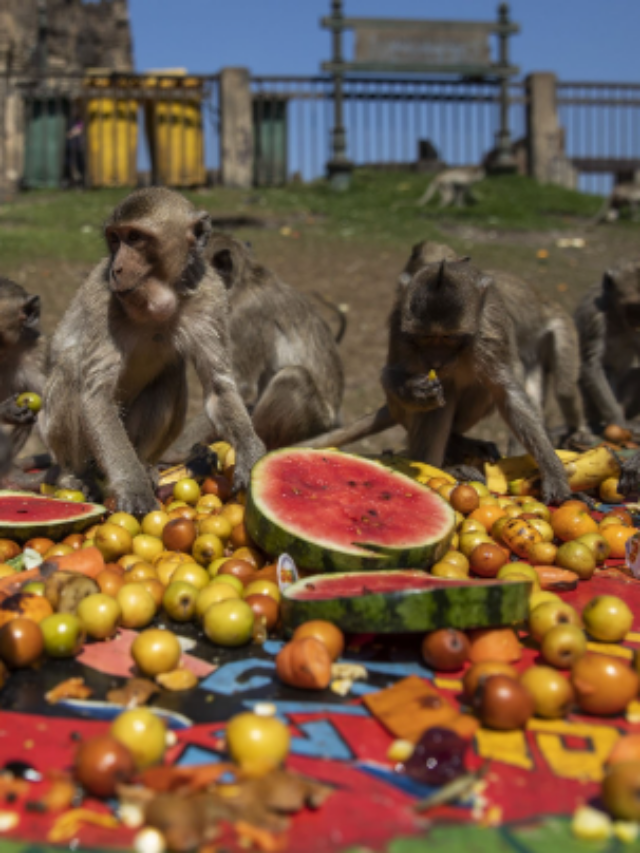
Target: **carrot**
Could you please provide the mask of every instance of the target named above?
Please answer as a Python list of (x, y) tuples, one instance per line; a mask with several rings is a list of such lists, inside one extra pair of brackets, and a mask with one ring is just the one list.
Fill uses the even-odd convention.
[(10, 595), (19, 591), (24, 584), (33, 581), (40, 581), (44, 580), (42, 569), (46, 564), (54, 564), (57, 570), (79, 573), (89, 577), (94, 578), (104, 569), (105, 565), (101, 552), (94, 547), (77, 550), (70, 554), (54, 557), (34, 569), (20, 572), (0, 578), (0, 598), (3, 594)]
[(538, 575), (541, 588), (545, 590), (568, 591), (576, 588), (579, 579), (575, 572), (549, 565), (538, 565), (533, 567)]
[(104, 559), (100, 551), (95, 547), (89, 547), (87, 548), (82, 548), (69, 554), (53, 557), (45, 562), (56, 564), (58, 570), (79, 573), (94, 579), (105, 567)]

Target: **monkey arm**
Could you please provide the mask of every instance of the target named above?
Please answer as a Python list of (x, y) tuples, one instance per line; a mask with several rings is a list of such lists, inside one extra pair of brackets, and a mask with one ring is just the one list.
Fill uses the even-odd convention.
[(156, 509), (158, 505), (147, 469), (141, 461), (126, 431), (115, 397), (120, 360), (119, 354), (114, 350), (109, 354), (100, 353), (101, 358), (88, 357), (80, 401), (88, 444), (99, 467), (108, 479), (110, 489), (113, 493), (119, 510), (135, 514), (145, 514)]
[(542, 497), (545, 503), (559, 503), (572, 496), (563, 465), (554, 450), (544, 428), (541, 418), (532, 405), (526, 393), (508, 369), (509, 359), (505, 358), (484, 365), (482, 380), (491, 393), (496, 405), (505, 421), (520, 442), (536, 461), (542, 477)]
[(27, 427), (33, 425), (36, 421), (36, 414), (26, 406), (19, 406), (16, 401), (19, 394), (15, 395), (1, 402), (0, 403), (0, 422), (3, 424), (18, 427)]
[(618, 485), (617, 490), (626, 497), (637, 493), (640, 489), (640, 451), (638, 451), (622, 465), (621, 474)]
[(604, 370), (605, 342), (605, 335), (604, 320), (600, 315), (588, 319), (585, 324), (579, 320), (580, 335), (583, 351), (583, 360), (581, 372), (581, 382), (585, 392), (592, 402), (605, 424), (616, 423), (622, 426), (626, 424), (626, 418), (622, 407), (616, 398)]
[(206, 414), (212, 425), (214, 432), (232, 445), (236, 452), (236, 458), (233, 487), (235, 491), (248, 488), (251, 468), (266, 451), (264, 445), (255, 433), (251, 419), (237, 388), (232, 372), (229, 353), (228, 335), (224, 313), (211, 310), (218, 307), (216, 300), (211, 299), (206, 306), (210, 309), (200, 317), (200, 322), (195, 322), (182, 329), (185, 337), (184, 351), (190, 353), (195, 369), (203, 388)]
[(381, 379), (382, 385), (391, 403), (395, 403), (407, 411), (429, 411), (433, 409), (442, 407), (445, 403), (443, 387), (439, 379), (430, 377), (426, 374), (414, 374), (410, 373), (400, 366), (386, 365), (382, 372)]

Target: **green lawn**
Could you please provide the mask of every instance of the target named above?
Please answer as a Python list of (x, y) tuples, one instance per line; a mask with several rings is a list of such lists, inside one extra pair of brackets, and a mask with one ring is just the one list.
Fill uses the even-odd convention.
[[(560, 229), (584, 225), (598, 210), (603, 199), (552, 186), (541, 186), (528, 178), (512, 176), (491, 177), (476, 185), (476, 203), (466, 208), (441, 211), (435, 201), (422, 209), (415, 204), (431, 177), (409, 173), (359, 170), (355, 174), (352, 188), (346, 193), (334, 193), (324, 181), (271, 189), (235, 190), (222, 188), (186, 193), (199, 206), (218, 214), (229, 213), (276, 218), (298, 229), (310, 227), (329, 236), (407, 246), (413, 241), (417, 230), (426, 237), (440, 237), (439, 224), (476, 226), (495, 229), (520, 231)], [(92, 262), (102, 253), (101, 224), (114, 206), (128, 190), (114, 190), (77, 191), (30, 191), (0, 208), (0, 263), (13, 266), (33, 258)]]

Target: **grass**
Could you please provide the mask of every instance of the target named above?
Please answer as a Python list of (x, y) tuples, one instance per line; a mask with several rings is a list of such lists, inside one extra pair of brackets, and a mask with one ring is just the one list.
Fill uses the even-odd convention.
[[(277, 188), (242, 190), (219, 188), (186, 193), (196, 205), (217, 213), (255, 215), (289, 222), (296, 229), (311, 227), (325, 235), (339, 238), (407, 245), (414, 239), (417, 230), (426, 237), (440, 238), (439, 225), (468, 225), (495, 229), (521, 231), (561, 229), (583, 224), (596, 213), (602, 202), (601, 198), (553, 186), (541, 186), (529, 178), (514, 176), (491, 177), (475, 186), (476, 203), (466, 208), (440, 210), (436, 201), (421, 209), (415, 204), (431, 178), (421, 174), (357, 170), (349, 192), (334, 193), (324, 181)], [(124, 188), (85, 191), (30, 191), (0, 208), (0, 263), (11, 266), (39, 258), (93, 263), (103, 252), (101, 224), (114, 206), (127, 192)]]

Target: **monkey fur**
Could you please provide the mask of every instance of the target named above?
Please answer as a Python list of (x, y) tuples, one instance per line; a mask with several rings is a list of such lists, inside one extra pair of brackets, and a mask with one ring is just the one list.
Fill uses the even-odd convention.
[(438, 193), (441, 201), (438, 207), (442, 208), (452, 205), (461, 207), (474, 201), (471, 187), (486, 177), (486, 170), (481, 166), (475, 167), (470, 166), (466, 167), (447, 168), (435, 176), (418, 202), (417, 206), (424, 206)]
[(106, 476), (108, 490), (120, 510), (142, 515), (158, 507), (149, 468), (178, 435), (183, 426), (187, 402), (186, 363), (190, 359), (203, 386), (205, 410), (219, 434), (236, 448), (236, 461), (233, 489), (247, 488), (251, 467), (264, 452), (242, 401), (231, 370), (227, 298), (224, 284), (205, 261), (204, 250), (211, 233), (210, 219), (178, 193), (158, 187), (135, 191), (116, 207), (103, 229), (109, 253), (92, 271), (75, 296), (52, 338), (43, 406), (45, 440), (60, 468), (59, 485), (91, 491), (99, 474)]
[[(561, 502), (572, 494), (564, 470), (547, 437), (540, 414), (527, 396), (520, 381), (520, 361), (516, 345), (514, 327), (495, 281), (463, 259), (430, 264), (400, 278), (395, 306), (391, 314), (387, 363), (382, 374), (382, 382), (387, 398), (387, 407), (391, 420), (404, 426), (408, 435), (408, 451), (410, 458), (441, 467), (445, 459), (452, 435), (463, 436), (496, 407), (516, 437), (536, 460), (542, 476), (542, 497), (548, 503)], [(385, 422), (383, 410), (370, 417)]]
[(0, 422), (9, 428), (6, 433), (10, 439), (13, 457), (20, 451), (29, 437), (36, 421), (36, 416), (27, 406), (17, 406), (17, 397), (25, 391), (32, 391), (42, 396), (44, 386), (45, 340), (40, 331), (40, 296), (30, 294), (20, 285), (6, 278), (0, 278)]
[[(230, 334), (233, 370), (241, 396), (251, 412), (254, 428), (269, 450), (291, 445), (328, 430), (338, 423), (344, 387), (343, 369), (336, 341), (308, 297), (280, 280), (273, 272), (255, 261), (248, 246), (233, 236), (216, 232), (206, 248), (206, 257), (213, 268), (222, 278), (228, 291), (230, 310)], [(204, 416), (200, 414), (187, 428), (179, 440), (164, 456), (165, 461), (181, 461), (196, 442), (209, 442), (216, 437)]]

